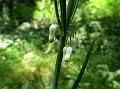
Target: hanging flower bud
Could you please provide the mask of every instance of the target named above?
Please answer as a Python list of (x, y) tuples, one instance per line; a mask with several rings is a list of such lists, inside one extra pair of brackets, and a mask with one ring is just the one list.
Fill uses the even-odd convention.
[(72, 51), (72, 47), (64, 47), (63, 50), (63, 57), (66, 63), (67, 62), (68, 62), (70, 58)]
[(52, 51), (54, 47), (54, 42), (53, 42), (49, 44), (48, 48), (45, 52), (45, 53), (49, 53), (52, 52)]
[(61, 42), (57, 39), (54, 40), (54, 44), (55, 48), (54, 46), (55, 51), (58, 51), (59, 49), (60, 43)]
[(71, 40), (71, 46), (73, 50), (73, 52), (75, 52), (77, 44), (77, 39), (72, 37)]
[(63, 59), (65, 57), (67, 48), (68, 47), (64, 47), (63, 50)]
[(54, 41), (54, 38), (57, 30), (59, 30), (59, 28), (57, 24), (52, 24), (49, 29), (49, 41), (52, 42)]
[(54, 39), (54, 42), (50, 43), (48, 47), (47, 51), (45, 51), (45, 53), (49, 53), (53, 51), (53, 50), (58, 51), (59, 49), (60, 41), (58, 39)]

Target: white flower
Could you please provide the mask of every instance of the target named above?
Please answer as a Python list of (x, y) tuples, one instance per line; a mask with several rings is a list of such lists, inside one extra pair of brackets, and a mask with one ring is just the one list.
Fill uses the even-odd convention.
[(54, 41), (54, 38), (57, 30), (59, 30), (59, 28), (57, 24), (52, 24), (49, 29), (49, 41), (52, 42)]
[(66, 54), (67, 47), (64, 47), (63, 50), (63, 58)]
[(59, 49), (60, 41), (57, 39), (55, 39), (54, 42), (50, 43), (48, 47), (47, 51), (45, 51), (45, 53), (49, 53), (53, 51), (53, 50), (58, 51)]
[(63, 57), (66, 63), (67, 62), (68, 62), (70, 58), (72, 51), (72, 47), (64, 47), (63, 50)]

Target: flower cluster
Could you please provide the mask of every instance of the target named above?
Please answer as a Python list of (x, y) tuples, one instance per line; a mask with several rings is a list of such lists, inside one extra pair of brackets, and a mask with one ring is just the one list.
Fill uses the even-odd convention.
[(61, 34), (61, 32), (58, 25), (56, 24), (52, 24), (49, 28), (49, 43), (50, 41), (47, 51), (44, 53), (48, 53), (52, 52), (52, 50), (58, 51), (60, 43), (60, 42), (57, 37), (57, 36)]
[(78, 40), (74, 37), (71, 37), (70, 40), (69, 44), (70, 43), (69, 45), (64, 47), (63, 50), (63, 58), (64, 62), (69, 62), (71, 57), (71, 54), (76, 51), (77, 41)]
[[(60, 41), (58, 37), (57, 39), (57, 36), (61, 37), (59, 36), (63, 34), (61, 32), (58, 25), (54, 23), (55, 24), (52, 24), (49, 28), (49, 43), (50, 41), (47, 51), (44, 53), (49, 53), (53, 51), (53, 50), (58, 51), (60, 45)], [(69, 60), (71, 56), (72, 52), (75, 52), (77, 44), (77, 39), (74, 37), (70, 37), (69, 36), (70, 40), (67, 39), (66, 45), (68, 45), (63, 48), (63, 59), (65, 62), (69, 62), (71, 60)], [(67, 43), (68, 41), (68, 44)]]

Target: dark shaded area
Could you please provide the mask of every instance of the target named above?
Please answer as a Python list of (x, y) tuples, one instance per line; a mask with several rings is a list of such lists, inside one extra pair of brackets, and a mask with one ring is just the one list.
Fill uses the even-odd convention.
[(1, 16), (6, 13), (3, 13), (3, 8), (7, 8), (8, 10), (8, 16), (10, 20), (9, 20), (11, 24), (11, 25), (16, 26), (20, 25), (21, 24), (26, 21), (31, 21), (32, 20), (33, 12), (35, 9), (35, 7), (36, 5), (34, 0), (1, 0), (0, 3), (0, 14)]

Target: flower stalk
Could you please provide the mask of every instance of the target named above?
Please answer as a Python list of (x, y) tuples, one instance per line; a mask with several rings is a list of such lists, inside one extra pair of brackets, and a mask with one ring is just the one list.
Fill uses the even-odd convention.
[(61, 17), (60, 19), (58, 9), (57, 0), (54, 0), (55, 7), (56, 9), (55, 8), (56, 16), (58, 19), (57, 18), (59, 26), (62, 32), (60, 32), (64, 34), (65, 35), (61, 35), (60, 40), (60, 44), (58, 53), (56, 62), (54, 74), (53, 79), (52, 85), (52, 89), (57, 89), (58, 85), (59, 76), (60, 74), (61, 64), (63, 56), (63, 49), (65, 45), (66, 37), (66, 0), (60, 0), (61, 13)]
[(60, 0), (59, 1), (60, 1), (60, 14), (59, 16), (58, 6), (59, 8), (58, 2), (58, 0), (57, 0), (54, 0), (55, 11), (57, 20), (57, 22), (61, 31), (60, 42), (59, 50), (57, 55), (57, 59), (56, 61), (54, 74), (53, 76), (52, 89), (57, 89), (58, 85), (59, 76), (60, 74), (61, 64), (63, 57), (63, 49), (65, 46), (66, 42), (66, 38), (68, 34), (67, 32), (69, 31), (69, 27), (72, 21), (78, 5), (79, 0), (69, 0), (68, 3), (67, 8), (66, 5), (66, 0)]

